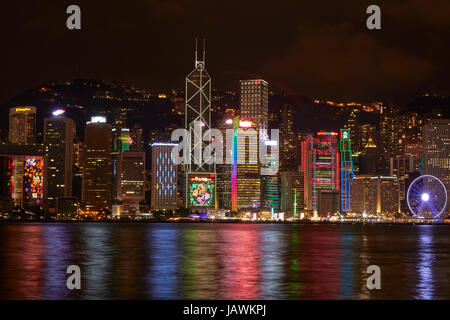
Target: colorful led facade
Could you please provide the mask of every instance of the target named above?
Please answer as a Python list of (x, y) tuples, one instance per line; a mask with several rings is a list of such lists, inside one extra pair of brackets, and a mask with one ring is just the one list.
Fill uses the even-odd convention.
[(30, 204), (34, 204), (39, 205), (42, 200), (43, 196), (43, 161), (42, 157), (24, 157), (23, 177), (23, 194), (24, 202)]
[(5, 164), (6, 174), (5, 179), (6, 183), (5, 194), (5, 198), (16, 205), (24, 208), (32, 206), (41, 206), (44, 193), (44, 157), (40, 156), (8, 156), (5, 160)]
[(305, 201), (307, 209), (317, 212), (319, 207), (318, 201), (319, 199), (319, 194), (322, 190), (329, 191), (338, 191), (340, 186), (340, 179), (339, 172), (340, 165), (339, 158), (338, 133), (334, 132), (325, 132), (321, 131), (314, 135), (309, 135), (302, 144), (303, 160), (303, 166), (305, 178)]
[(231, 177), (231, 184), (232, 206), (232, 211), (237, 213), (238, 209), (238, 201), (237, 188), (238, 190), (237, 181), (237, 152), (238, 142), (239, 120), (239, 116), (238, 116), (233, 119), (233, 135), (232, 154)]
[(341, 168), (340, 172), (341, 176), (340, 201), (340, 208), (341, 212), (350, 212), (351, 208), (351, 184), (353, 177), (353, 166), (351, 145), (350, 130), (348, 129), (340, 129), (340, 162)]
[(216, 197), (215, 192), (215, 173), (193, 173), (188, 175), (188, 198), (190, 207), (200, 207), (215, 208)]

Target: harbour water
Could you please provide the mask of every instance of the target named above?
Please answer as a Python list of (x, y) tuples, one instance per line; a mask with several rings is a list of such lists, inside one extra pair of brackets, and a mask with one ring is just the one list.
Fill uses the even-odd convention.
[[(240, 224), (199, 223), (0, 223), (0, 299), (450, 299), (450, 225), (352, 225)], [(68, 265), (78, 265), (81, 270), (81, 290), (69, 290), (66, 285)], [(381, 270), (381, 290), (368, 290), (366, 283), (369, 276), (366, 272), (368, 265), (378, 265)]]

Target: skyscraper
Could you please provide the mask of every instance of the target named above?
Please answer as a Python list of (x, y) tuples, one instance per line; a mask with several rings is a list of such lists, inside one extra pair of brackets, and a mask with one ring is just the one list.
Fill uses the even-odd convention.
[[(423, 174), (428, 175), (433, 175), (442, 181), (446, 187), (449, 198), (450, 198), (450, 120), (446, 119), (432, 119), (423, 128)], [(447, 211), (449, 211), (450, 206), (447, 206)]]
[(296, 158), (296, 153), (298, 149), (297, 145), (297, 141), (294, 130), (294, 110), (293, 106), (288, 104), (284, 104), (281, 116), (281, 122), (280, 131), (281, 137), (280, 146), (281, 150), (280, 159), (280, 170), (294, 170), (298, 165), (298, 158)]
[(143, 148), (142, 133), (142, 128), (127, 129), (118, 126), (112, 129), (113, 145), (112, 159), (113, 173), (113, 202), (116, 204), (121, 204), (121, 213), (132, 214), (139, 213), (139, 203), (145, 199), (145, 153)]
[[(260, 138), (261, 129), (268, 129), (268, 84), (265, 80), (259, 79), (254, 80), (240, 80), (240, 114), (237, 138), (237, 157), (238, 163), (236, 167), (237, 201), (238, 210), (248, 209), (255, 210), (260, 210), (263, 204), (261, 196), (273, 189), (274, 180), (264, 184), (261, 183), (260, 165), (258, 159)], [(270, 201), (263, 201), (267, 204)], [(264, 198), (268, 200), (268, 196)], [(273, 199), (271, 202), (273, 206)]]
[[(400, 200), (402, 203), (403, 208), (407, 211), (406, 206), (406, 202), (407, 182), (409, 177), (411, 173), (415, 173), (415, 157), (413, 156), (402, 155), (398, 155), (394, 157), (390, 157), (389, 166), (389, 175), (397, 177), (399, 182), (400, 188)], [(415, 174), (412, 175), (415, 176)]]
[[(203, 141), (203, 132), (211, 128), (211, 79), (205, 68), (205, 42), (203, 42), (203, 59), (198, 61), (197, 46), (197, 39), (196, 41), (194, 70), (185, 78), (186, 89), (185, 94), (185, 127), (189, 132), (191, 136), (191, 143), (190, 162), (186, 163), (187, 173), (196, 172), (207, 172), (214, 171), (214, 166), (206, 164), (207, 159), (202, 158), (204, 148), (207, 146), (207, 141)], [(202, 131), (196, 130), (196, 125), (200, 124)]]
[(55, 116), (55, 117), (44, 119), (44, 141), (46, 152), (47, 165), (45, 168), (45, 188), (44, 197), (46, 200), (46, 206), (50, 212), (55, 212), (56, 206), (56, 202), (59, 197), (65, 197), (72, 196), (72, 179), (73, 157), (73, 142), (75, 134), (75, 125), (73, 120), (68, 118)]
[(401, 118), (399, 114), (399, 110), (394, 105), (387, 104), (381, 105), (380, 122), (380, 132), (381, 146), (379, 146), (383, 151), (389, 155), (395, 155), (400, 153), (401, 147)]
[[(217, 185), (217, 190), (218, 208), (228, 210), (232, 210), (232, 189), (231, 185), (232, 177), (232, 164), (224, 160), (224, 163), (216, 165)], [(223, 137), (227, 137), (226, 136), (226, 130), (233, 130), (233, 118), (227, 116), (223, 119), (219, 120), (218, 125), (218, 129), (221, 130)], [(231, 140), (228, 141), (224, 138), (223, 142), (224, 144), (225, 157), (231, 159), (233, 152), (232, 147), (233, 141)], [(231, 143), (231, 146), (227, 145)]]
[(241, 119), (250, 121), (254, 123), (259, 127), (267, 129), (268, 127), (268, 84), (265, 80), (259, 79), (253, 80), (240, 80), (240, 111)]
[(279, 212), (280, 208), (279, 182), (278, 175), (266, 175), (261, 177), (261, 188), (262, 186), (261, 194), (262, 198), (261, 201), (261, 205), (264, 210), (268, 210), (272, 212)]
[(281, 181), (281, 196), (280, 194), (281, 202), (281, 210), (285, 212), (294, 218), (298, 218), (298, 212), (304, 209), (304, 176), (303, 172), (294, 172), (289, 171), (280, 173)]
[(117, 171), (118, 175), (117, 182), (117, 197), (123, 204), (123, 211), (132, 214), (139, 213), (139, 202), (145, 199), (145, 153), (137, 151), (125, 151), (119, 153)]
[(82, 203), (86, 212), (97, 213), (103, 209), (111, 210), (111, 194), (112, 176), (111, 154), (112, 138), (112, 129), (111, 125), (107, 123), (105, 117), (92, 117), (91, 122), (86, 123), (85, 136), (85, 143), (83, 171), (82, 192)]
[(261, 185), (260, 164), (258, 163), (259, 141), (259, 132), (257, 124), (246, 120), (240, 121), (239, 117), (235, 118), (239, 123), (239, 128), (234, 132), (237, 132), (233, 152), (236, 156), (236, 166), (232, 166), (232, 193), (234, 192), (233, 183), (233, 177), (236, 176), (236, 193), (237, 207), (238, 211), (247, 210), (259, 210), (261, 207)]
[(379, 158), (380, 154), (379, 149), (373, 142), (372, 138), (369, 139), (363, 150), (360, 155), (359, 164), (359, 174), (365, 174), (374, 175), (380, 172), (379, 163)]
[(340, 208), (341, 212), (350, 212), (351, 208), (351, 185), (353, 178), (353, 164), (350, 134), (350, 129), (340, 129), (340, 175), (341, 173), (340, 197), (341, 203)]
[(397, 177), (385, 176), (360, 175), (355, 177), (355, 179), (352, 184), (352, 195), (351, 200), (352, 212), (372, 214), (378, 214), (389, 213), (391, 214), (400, 212), (400, 186)]
[[(304, 180), (305, 184), (305, 202), (308, 210), (317, 212), (319, 208), (319, 195), (322, 190), (331, 191), (339, 191), (340, 181), (340, 170), (338, 136), (338, 132), (325, 132), (321, 131), (314, 135), (309, 135), (302, 145), (303, 150), (302, 165), (305, 176)], [(329, 197), (321, 197), (324, 199)]]
[(43, 144), (11, 144), (0, 144), (0, 157), (2, 157), (3, 166), (5, 169), (3, 180), (5, 184), (3, 186), (2, 194), (6, 199), (14, 204), (23, 208), (37, 206), (42, 207), (42, 203), (44, 191), (44, 172), (46, 163), (45, 158), (45, 149)]
[(9, 143), (25, 143), (29, 144), (35, 142), (36, 132), (36, 107), (30, 106), (22, 106), (10, 108), (9, 115)]
[(152, 162), (151, 205), (152, 209), (163, 210), (177, 209), (177, 165), (173, 163), (171, 156), (171, 152), (176, 143), (156, 143), (156, 142), (151, 145), (152, 151)]
[[(203, 136), (206, 130), (211, 129), (211, 79), (205, 68), (205, 40), (203, 40), (203, 51), (202, 60), (198, 60), (197, 45), (197, 38), (195, 44), (195, 53), (194, 70), (185, 77), (185, 128), (189, 131), (191, 140), (189, 153), (185, 166), (185, 201), (186, 207), (191, 207), (190, 195), (187, 191), (192, 176), (201, 173), (210, 173), (213, 178), (212, 187), (215, 191), (216, 167), (216, 162), (211, 164), (207, 163), (210, 159), (203, 158), (203, 152), (208, 145)], [(216, 198), (213, 202), (217, 203)]]

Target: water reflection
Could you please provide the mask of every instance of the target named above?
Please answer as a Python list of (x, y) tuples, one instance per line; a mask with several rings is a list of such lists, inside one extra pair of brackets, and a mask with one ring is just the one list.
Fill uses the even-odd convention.
[(261, 273), (260, 266), (260, 233), (256, 228), (252, 228), (252, 225), (227, 225), (219, 229), (220, 239), (218, 250), (222, 267), (221, 273), (218, 275), (221, 283), (221, 299), (258, 299), (259, 295), (259, 286)]
[(433, 226), (423, 225), (418, 227), (419, 231), (418, 235), (419, 239), (418, 251), (417, 252), (419, 261), (417, 266), (418, 278), (417, 290), (418, 298), (424, 300), (432, 299), (434, 290), (433, 273), (434, 254), (433, 249)]
[(284, 291), (283, 284), (283, 274), (285, 269), (284, 265), (286, 264), (284, 257), (286, 255), (285, 251), (288, 244), (286, 241), (283, 241), (283, 232), (286, 230), (278, 225), (274, 225), (264, 233), (264, 237), (261, 237), (259, 248), (261, 252), (261, 288), (260, 299), (286, 299), (287, 297)]
[(149, 296), (155, 299), (180, 299), (179, 292), (179, 286), (180, 276), (177, 271), (180, 269), (180, 261), (182, 257), (179, 245), (179, 241), (180, 234), (179, 229), (171, 227), (173, 225), (166, 225), (159, 228), (152, 228), (153, 232), (147, 233), (149, 249), (148, 255), (150, 260), (148, 274), (146, 277), (150, 289)]
[(70, 293), (76, 293), (76, 291), (69, 291), (66, 287), (67, 276), (66, 271), (68, 266), (73, 264), (74, 258), (72, 248), (72, 237), (71, 228), (67, 225), (49, 225), (49, 227), (44, 229), (38, 225), (34, 226), (39, 229), (42, 233), (44, 244), (45, 257), (44, 266), (42, 271), (44, 279), (43, 288), (43, 298), (48, 299), (68, 299), (72, 297)]
[[(174, 224), (40, 223), (1, 223), (0, 228), (0, 298), (8, 299), (263, 299), (444, 299), (450, 296), (450, 277), (449, 226), (437, 226), (287, 225), (219, 224)], [(69, 291), (66, 287), (66, 267), (72, 264), (80, 265), (82, 273), (82, 290)], [(382, 270), (382, 289), (374, 291), (366, 288), (366, 267), (371, 264), (379, 264)]]
[[(112, 266), (111, 261), (120, 249), (123, 243), (117, 241), (113, 241), (112, 226), (105, 226), (99, 223), (93, 224), (84, 224), (77, 229), (80, 234), (81, 244), (78, 254), (82, 254), (79, 265), (82, 271), (83, 298), (92, 299), (112, 298), (111, 293), (114, 288), (111, 285)], [(115, 288), (120, 290), (120, 286)]]
[(357, 264), (356, 253), (356, 239), (355, 235), (350, 231), (352, 230), (348, 230), (342, 234), (340, 238), (341, 252), (341, 260), (340, 277), (341, 281), (339, 297), (355, 298), (354, 294), (355, 290), (355, 286), (358, 276), (356, 265)]
[(340, 260), (339, 229), (335, 228), (316, 226), (309, 227), (301, 226), (301, 246), (299, 254), (302, 265), (300, 272), (301, 281), (303, 282), (303, 289), (300, 298), (305, 299), (336, 299), (340, 298), (339, 294), (340, 284)]

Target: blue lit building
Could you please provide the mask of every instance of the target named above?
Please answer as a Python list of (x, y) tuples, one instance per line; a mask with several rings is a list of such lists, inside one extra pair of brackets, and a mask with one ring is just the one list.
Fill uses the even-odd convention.
[(266, 176), (262, 176), (262, 186), (263, 190), (262, 195), (263, 199), (263, 209), (272, 211), (273, 212), (279, 212), (280, 209), (278, 185), (279, 187), (279, 179), (277, 175), (272, 176), (268, 175)]
[(152, 165), (151, 188), (151, 208), (159, 210), (169, 210), (177, 208), (177, 166), (172, 162), (171, 155), (172, 148), (178, 144), (173, 143), (154, 143), (151, 145), (152, 153)]

